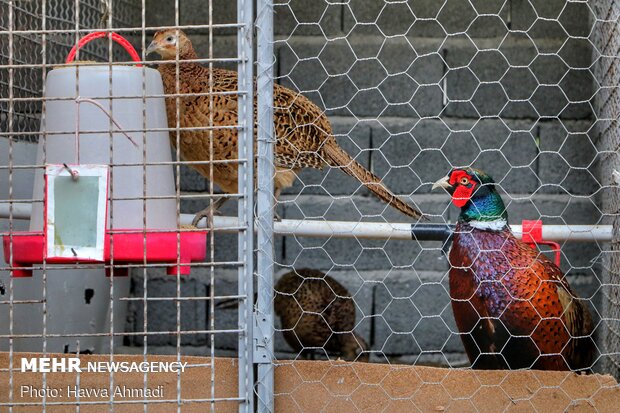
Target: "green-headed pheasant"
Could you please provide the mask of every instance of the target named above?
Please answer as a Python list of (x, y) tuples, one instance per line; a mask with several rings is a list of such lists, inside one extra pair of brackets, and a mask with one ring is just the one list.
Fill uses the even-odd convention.
[[(220, 92), (237, 92), (237, 72), (220, 69), (211, 70), (192, 60), (198, 58), (189, 38), (180, 30), (170, 29), (157, 32), (147, 50), (147, 54), (155, 52), (170, 63), (160, 64), (158, 69), (163, 79), (165, 93), (170, 95), (187, 94), (178, 98), (179, 124), (180, 128), (203, 128), (180, 131), (180, 152), (183, 159), (188, 161), (233, 160), (238, 158), (237, 140), (238, 132), (237, 95)], [(274, 179), (275, 196), (276, 200), (282, 190), (292, 185), (300, 169), (309, 167), (321, 169), (325, 166), (337, 167), (357, 179), (378, 197), (406, 215), (416, 218), (423, 216), (420, 211), (398, 198), (383, 184), (379, 178), (353, 159), (338, 144), (332, 132), (332, 127), (323, 110), (299, 93), (276, 84), (274, 88), (274, 119), (276, 139), (274, 159), (276, 171)], [(213, 181), (226, 193), (237, 193), (237, 164), (233, 162), (213, 164)], [(177, 98), (169, 95), (166, 99), (168, 123), (170, 128), (177, 128)], [(210, 165), (192, 164), (194, 168), (206, 178), (210, 176)], [(212, 115), (214, 125), (221, 127), (210, 132), (204, 128), (208, 126)], [(199, 213), (193, 223), (208, 215), (208, 208)], [(215, 210), (228, 198), (222, 197), (214, 203)], [(210, 133), (213, 133), (213, 153), (210, 159)], [(173, 146), (177, 144), (176, 133), (170, 135)], [(210, 95), (212, 91), (212, 110), (210, 110)]]
[(289, 272), (283, 275), (275, 285), (274, 311), (280, 318), (284, 337), (288, 344), (297, 352), (302, 352), (310, 348), (323, 348), (328, 354), (340, 354), (345, 360), (368, 361), (369, 357), (367, 344), (363, 338), (353, 331), (355, 326), (355, 304), (347, 289), (331, 277), (318, 270), (306, 269), (302, 269)]
[(532, 368), (548, 370), (587, 370), (591, 368), (595, 351), (592, 319), (586, 304), (576, 296), (559, 268), (544, 255), (515, 237), (508, 226), (506, 209), (492, 179), (482, 171), (467, 168), (452, 170), (449, 175), (436, 182), (433, 188), (443, 187), (451, 194), (453, 203), (462, 209), (454, 233), (449, 259), (451, 266), (449, 277), (450, 294), (456, 323), (472, 367), (486, 369), (506, 369)]

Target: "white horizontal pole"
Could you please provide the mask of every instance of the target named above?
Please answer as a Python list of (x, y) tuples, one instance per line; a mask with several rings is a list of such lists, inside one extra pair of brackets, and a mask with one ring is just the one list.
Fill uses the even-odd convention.
[[(542, 224), (542, 239), (548, 241), (563, 242), (567, 241), (572, 242), (611, 242), (613, 237), (613, 230), (612, 225), (546, 225)], [(519, 238), (522, 238), (522, 225), (511, 225), (512, 232)]]
[[(294, 235), (308, 237), (361, 238), (372, 239), (392, 239), (409, 240), (413, 238), (412, 232), (425, 227), (433, 227), (433, 224), (366, 222), (338, 221), (300, 220), (282, 219), (284, 220), (274, 222), (274, 233), (281, 235)], [(566, 242), (611, 242), (613, 234), (612, 225), (572, 225), (542, 225), (542, 238), (547, 241)], [(237, 232), (239, 224), (237, 217), (214, 216), (214, 228), (222, 232)], [(31, 208), (29, 204), (13, 203), (12, 219), (26, 220), (30, 218)], [(5, 203), (0, 203), (0, 219), (9, 219), (9, 205)], [(181, 224), (189, 226), (194, 216), (190, 214), (181, 214)], [(511, 225), (512, 230), (519, 239), (522, 234), (522, 225)], [(198, 226), (205, 228), (204, 220)], [(441, 230), (442, 224), (434, 225)]]
[[(12, 218), (19, 220), (29, 220), (31, 215), (31, 211), (32, 209), (30, 204), (20, 203), (14, 203), (12, 206)], [(0, 203), (0, 219), (9, 219), (11, 215), (10, 206), (8, 203)]]

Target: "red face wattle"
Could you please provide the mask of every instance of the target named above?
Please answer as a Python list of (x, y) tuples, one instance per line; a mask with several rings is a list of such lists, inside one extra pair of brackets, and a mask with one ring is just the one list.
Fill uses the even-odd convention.
[(449, 182), (455, 189), (452, 195), (452, 201), (454, 205), (460, 208), (464, 206), (469, 200), (475, 189), (477, 184), (467, 172), (463, 170), (455, 170), (450, 176)]

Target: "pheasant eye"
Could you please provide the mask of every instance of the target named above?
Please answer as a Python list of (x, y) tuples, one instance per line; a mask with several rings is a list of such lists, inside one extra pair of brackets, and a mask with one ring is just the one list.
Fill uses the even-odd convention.
[(468, 185), (470, 181), (469, 178), (465, 177), (462, 177), (459, 182), (462, 185)]
[(172, 43), (174, 40), (175, 39), (171, 36), (170, 36), (165, 40), (168, 42)]

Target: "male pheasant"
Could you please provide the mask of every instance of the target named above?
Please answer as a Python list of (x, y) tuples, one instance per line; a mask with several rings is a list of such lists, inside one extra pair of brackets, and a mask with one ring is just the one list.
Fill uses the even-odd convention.
[[(237, 144), (238, 134), (235, 126), (238, 122), (236, 94), (221, 94), (221, 92), (237, 92), (237, 72), (220, 69), (210, 69), (190, 60), (198, 58), (188, 37), (181, 30), (171, 29), (157, 32), (147, 50), (147, 54), (155, 52), (170, 63), (159, 64), (158, 69), (162, 76), (166, 95), (186, 94), (178, 98), (179, 128), (204, 128), (200, 130), (181, 130), (179, 143), (182, 158), (188, 161), (206, 161), (210, 159), (210, 133), (213, 133), (213, 161), (238, 159)], [(346, 173), (356, 178), (378, 197), (403, 213), (414, 218), (423, 216), (420, 211), (401, 200), (382, 184), (380, 179), (349, 156), (336, 142), (330, 123), (322, 110), (303, 95), (276, 84), (274, 88), (275, 158), (276, 173), (274, 179), (275, 199), (283, 189), (292, 185), (300, 169), (308, 167), (321, 169), (326, 165), (340, 168)], [(237, 193), (237, 163), (213, 163), (213, 181), (226, 193)], [(169, 95), (166, 99), (168, 123), (170, 128), (177, 128), (177, 98)], [(191, 165), (207, 179), (210, 174), (210, 165)], [(194, 226), (203, 217), (208, 216), (208, 208), (196, 215)], [(214, 125), (220, 127), (210, 132), (203, 129), (208, 126), (212, 115)], [(214, 202), (216, 210), (227, 198), (223, 197)], [(173, 147), (177, 144), (176, 134), (170, 136)], [(212, 110), (210, 110), (210, 91), (212, 100)]]
[(586, 304), (576, 296), (559, 268), (544, 255), (516, 238), (508, 227), (506, 209), (492, 179), (482, 171), (467, 168), (452, 170), (449, 175), (436, 182), (433, 188), (443, 187), (451, 194), (453, 203), (461, 209), (449, 256), (451, 267), (449, 274), (450, 295), (456, 323), (472, 367), (486, 369), (506, 369), (533, 368), (547, 370), (587, 370), (591, 367), (595, 351), (592, 319)]
[(288, 344), (297, 352), (302, 352), (307, 348), (318, 347), (323, 348), (328, 354), (339, 354), (345, 359), (351, 361), (368, 361), (369, 357), (367, 344), (363, 338), (353, 331), (356, 317), (355, 310), (355, 304), (347, 289), (331, 277), (317, 270), (307, 269), (301, 269), (292, 271), (283, 275), (275, 285), (274, 311), (280, 317), (284, 337)]

